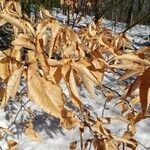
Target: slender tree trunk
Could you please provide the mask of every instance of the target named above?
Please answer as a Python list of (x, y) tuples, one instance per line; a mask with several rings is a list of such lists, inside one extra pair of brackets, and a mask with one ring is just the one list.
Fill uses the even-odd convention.
[(67, 9), (67, 23), (69, 26), (70, 20), (70, 6), (68, 6)]

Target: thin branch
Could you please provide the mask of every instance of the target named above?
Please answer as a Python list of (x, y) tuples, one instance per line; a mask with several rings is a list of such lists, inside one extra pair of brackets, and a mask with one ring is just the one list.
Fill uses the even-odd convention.
[(129, 101), (118, 92), (110, 88), (105, 85), (102, 85), (102, 86), (115, 93), (124, 100), (131, 110), (133, 110), (132, 106), (131, 106)]
[(140, 23), (149, 17), (150, 17), (150, 13), (149, 13), (142, 18), (131, 25), (122, 32), (123, 33), (125, 33), (136, 25)]

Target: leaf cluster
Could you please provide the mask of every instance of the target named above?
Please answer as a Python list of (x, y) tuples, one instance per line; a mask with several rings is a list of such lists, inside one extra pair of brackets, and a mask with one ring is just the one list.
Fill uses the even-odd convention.
[[(0, 89), (1, 107), (4, 107), (8, 102), (10, 98), (15, 98), (16, 95), (19, 88), (21, 79), (24, 78), (27, 84), (26, 96), (40, 107), (46, 112), (55, 117), (60, 119), (60, 125), (65, 128), (70, 129), (76, 127), (80, 127), (81, 135), (81, 148), (86, 150), (88, 143), (92, 143), (95, 149), (118, 149), (122, 143), (131, 148), (136, 149), (137, 143), (133, 137), (136, 132), (136, 123), (146, 117), (150, 99), (150, 66), (149, 47), (145, 47), (136, 51), (132, 51), (132, 41), (123, 33), (113, 34), (111, 30), (101, 27), (102, 19), (99, 20), (97, 24), (93, 22), (86, 27), (82, 28), (78, 31), (75, 31), (68, 26), (59, 22), (46, 10), (40, 10), (40, 20), (35, 25), (29, 17), (21, 12), (21, 7), (17, 1), (9, 0), (10, 1), (1, 0), (0, 5), (1, 9), (0, 14), (0, 25), (2, 26), (7, 23), (11, 23), (14, 36), (14, 39), (11, 43), (11, 47), (4, 51), (0, 51), (0, 74), (2, 87)], [(103, 125), (107, 124), (111, 124), (114, 118), (112, 117), (93, 117), (89, 111), (83, 104), (78, 88), (82, 84), (93, 98), (95, 94), (95, 87), (99, 86), (103, 92), (108, 102), (117, 94), (120, 98), (115, 105), (121, 107), (122, 116), (121, 121), (128, 123), (128, 130), (120, 137), (115, 135)], [(128, 85), (124, 86), (127, 90), (121, 95), (116, 91), (108, 87), (103, 85), (104, 76), (108, 71), (115, 75), (118, 74), (118, 70), (122, 70), (123, 72), (117, 80), (118, 83), (134, 77), (134, 81), (128, 88)], [(64, 80), (70, 96), (70, 99), (75, 109), (67, 108), (65, 95), (59, 83)], [(93, 134), (93, 139), (83, 141), (82, 134), (87, 126)], [(141, 104), (141, 111), (137, 110), (133, 107), (137, 104)], [(70, 147), (76, 146), (77, 142), (73, 142)], [(136, 89), (139, 89), (139, 93), (134, 93)], [(126, 101), (128, 97), (131, 101)], [(80, 111), (81, 116), (78, 116)], [(120, 120), (119, 118), (115, 118), (115, 119)], [(27, 132), (30, 132), (30, 128)]]

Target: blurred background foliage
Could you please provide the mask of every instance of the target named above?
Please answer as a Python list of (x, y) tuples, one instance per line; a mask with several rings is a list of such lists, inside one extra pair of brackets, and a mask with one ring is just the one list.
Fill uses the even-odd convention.
[(70, 11), (72, 11), (78, 13), (80, 12), (83, 16), (86, 15), (93, 15), (96, 21), (102, 16), (115, 22), (124, 22), (128, 25), (132, 24), (137, 21), (143, 19), (143, 17), (148, 16), (140, 23), (145, 24), (150, 24), (150, 16), (149, 18), (150, 10), (150, 0), (19, 0), (21, 4), (22, 8), (22, 11), (27, 13), (30, 17), (32, 13), (33, 14), (35, 15), (35, 18), (38, 18), (38, 14), (40, 7), (47, 9), (51, 11), (55, 8), (59, 8), (63, 10), (63, 14), (64, 12), (67, 16), (68, 12), (70, 17)]

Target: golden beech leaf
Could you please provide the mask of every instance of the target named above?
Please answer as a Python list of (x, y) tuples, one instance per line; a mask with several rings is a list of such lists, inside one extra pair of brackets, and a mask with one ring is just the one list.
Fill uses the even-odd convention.
[(82, 104), (80, 100), (80, 97), (77, 91), (75, 76), (73, 70), (70, 69), (70, 65), (68, 64), (66, 65), (64, 65), (61, 70), (62, 75), (64, 79), (70, 94), (72, 100), (75, 105), (79, 108), (81, 108)]
[(19, 46), (14, 46), (14, 48), (13, 48), (11, 53), (11, 57), (16, 58), (14, 59), (20, 62), (21, 62), (21, 52), (20, 51), (21, 47)]
[(126, 70), (124, 74), (120, 77), (119, 76), (118, 81), (120, 81), (125, 80), (129, 78), (142, 72), (142, 70)]
[(136, 141), (129, 140), (122, 137), (117, 137), (119, 136), (112, 135), (112, 138), (117, 141), (123, 143), (127, 144), (133, 147), (134, 148), (138, 147), (137, 146), (137, 145)]
[(100, 150), (98, 149), (103, 150), (118, 150), (118, 146), (115, 142), (115, 140), (111, 139), (94, 139), (93, 144), (93, 145), (95, 149), (96, 150)]
[(8, 140), (7, 143), (9, 150), (17, 150), (18, 149), (17, 146), (17, 142), (13, 140)]
[(76, 150), (77, 146), (77, 141), (74, 141), (70, 143), (70, 150)]
[(82, 83), (82, 79), (79, 75), (79, 74), (75, 72), (74, 74), (76, 85), (78, 86)]
[(8, 65), (9, 61), (6, 57), (7, 61), (6, 59), (4, 63), (4, 61), (1, 63), (0, 61), (0, 76), (3, 80), (4, 79), (8, 78), (10, 74), (9, 69), (9, 63)]
[(55, 67), (61, 65), (61, 61), (60, 61), (53, 59), (48, 59), (48, 61), (49, 65)]
[(19, 87), (21, 78), (23, 71), (23, 69), (25, 68), (21, 67), (19, 69), (14, 71), (10, 77), (7, 84), (6, 90), (6, 94), (3, 98), (1, 106), (4, 107), (7, 103), (10, 97), (11, 97), (15, 98), (17, 91)]
[(70, 46), (66, 47), (65, 48), (63, 54), (65, 57), (70, 58), (68, 57), (78, 58), (79, 56), (79, 55), (76, 49), (76, 44), (74, 43), (73, 42)]
[[(53, 19), (55, 22), (55, 19), (49, 11), (45, 9), (42, 9), (42, 11), (43, 15), (44, 15), (50, 19)], [(58, 22), (57, 21), (57, 23), (58, 23)]]
[[(48, 80), (53, 81), (51, 82), (56, 83), (55, 77), (54, 77), (58, 68), (59, 67), (50, 67), (49, 72), (49, 74), (47, 76)], [(59, 73), (61, 74), (60, 71)], [(59, 80), (59, 79), (58, 78), (58, 80)]]
[(43, 55), (44, 51), (43, 46), (43, 41), (40, 34), (38, 34), (36, 40), (36, 49), (38, 53), (38, 57), (43, 71), (46, 76), (49, 72), (49, 65), (47, 60), (44, 54)]
[(93, 144), (95, 150), (106, 150), (105, 145), (105, 143), (104, 139), (100, 139), (96, 138), (97, 139), (94, 139), (92, 144)]
[(62, 113), (62, 117), (60, 121), (61, 121), (61, 127), (63, 127), (67, 129), (71, 129), (77, 127), (78, 126), (79, 128), (80, 122), (79, 120), (76, 116), (75, 118), (75, 114), (73, 112), (66, 109), (63, 109), (61, 113)]
[(67, 83), (68, 81), (69, 83), (69, 79), (65, 77), (67, 77), (67, 74), (70, 70), (70, 65), (68, 64), (64, 65), (63, 64), (61, 71), (62, 76), (63, 76)]
[(129, 129), (124, 133), (122, 137), (126, 139), (129, 139), (133, 137), (136, 133), (136, 129), (135, 125), (133, 125), (129, 126)]
[(92, 126), (93, 131), (98, 133), (99, 134), (103, 136), (107, 136), (105, 137), (109, 136), (109, 131), (108, 133), (107, 129), (105, 129), (102, 125), (102, 121), (101, 123), (98, 119), (97, 122), (94, 124)]
[(26, 24), (26, 28), (29, 34), (30, 33), (33, 35), (35, 35), (35, 31), (31, 24), (30, 23), (26, 21), (25, 24)]
[(106, 36), (105, 32), (101, 34), (101, 39), (103, 42), (105, 44), (109, 46), (111, 46), (111, 44), (108, 38), (107, 39), (107, 34)]
[(119, 150), (118, 146), (114, 139), (104, 139), (105, 143), (105, 150)]
[(140, 97), (138, 96), (136, 97), (134, 97), (134, 98), (130, 100), (130, 104), (134, 106), (135, 105), (139, 103), (140, 101)]
[(33, 66), (30, 66), (28, 69), (28, 97), (46, 112), (49, 113), (58, 118), (61, 118), (61, 112), (63, 108), (63, 104), (64, 104), (62, 92), (58, 86), (53, 84), (51, 81), (47, 81), (44, 77), (40, 77), (40, 75), (38, 74)]
[(149, 106), (150, 102), (150, 68), (148, 68), (148, 70), (147, 68), (143, 74), (142, 73), (140, 87), (139, 90), (140, 88), (140, 100), (143, 114), (145, 114)]
[(101, 83), (104, 77), (104, 72), (102, 70), (102, 73), (99, 69), (99, 71), (91, 71), (91, 72), (95, 77), (99, 83)]
[(20, 4), (16, 1), (17, 2), (13, 1), (14, 3), (14, 4), (16, 11), (19, 15), (20, 16), (22, 16), (21, 8)]
[(61, 79), (62, 79), (61, 68), (62, 67), (50, 67), (49, 75), (48, 76), (47, 75), (48, 79), (57, 84), (59, 84)]
[(17, 37), (19, 32), (18, 33), (19, 29), (15, 26), (13, 26), (14, 37)]
[(13, 41), (12, 42), (11, 44), (15, 46), (18, 46), (23, 47), (28, 49), (35, 50), (35, 48), (34, 43), (31, 43), (28, 38), (27, 38), (21, 34), (22, 35), (17, 36), (19, 37), (17, 38)]
[(149, 66), (150, 65), (150, 61), (149, 60), (141, 59), (139, 56), (132, 53), (128, 53), (130, 54), (126, 54), (119, 56), (117, 56), (116, 59), (123, 60), (130, 60), (130, 61), (139, 63), (143, 65), (148, 65)]
[(9, 66), (10, 60), (8, 57), (11, 55), (11, 49), (7, 49), (4, 53), (0, 51), (0, 77), (5, 80), (6, 79), (8, 78), (10, 74), (10, 70)]
[(94, 82), (85, 75), (82, 76), (83, 83), (85, 87), (91, 96), (94, 97), (95, 93), (94, 84), (95, 86)]
[(80, 99), (80, 97), (78, 93), (76, 84), (73, 70), (71, 70), (69, 78), (69, 82), (71, 90), (75, 96), (79, 99)]
[(77, 43), (76, 42), (79, 44), (81, 44), (81, 41), (77, 33), (76, 33), (72, 30), (70, 30), (70, 35), (73, 41), (73, 42)]
[(146, 54), (144, 53), (148, 54), (150, 51), (150, 47), (148, 45), (147, 47), (143, 47), (139, 49), (137, 49), (139, 50), (135, 53), (139, 55), (140, 54), (144, 54), (142, 53)]
[(91, 62), (90, 64), (86, 59), (82, 58), (80, 58), (80, 63), (87, 67), (90, 67), (91, 66)]
[(130, 96), (135, 90), (139, 88), (141, 80), (141, 76), (138, 76), (140, 77), (136, 77), (138, 78), (130, 85), (128, 90), (125, 96), (126, 97)]
[(43, 78), (41, 78), (41, 79), (43, 86), (44, 90), (45, 88), (45, 92), (52, 101), (53, 103), (57, 108), (57, 109), (62, 110), (64, 108), (64, 104), (63, 93), (59, 86), (56, 86), (58, 85), (51, 83), (53, 82), (47, 81)]
[(9, 96), (15, 97), (17, 91), (19, 87), (21, 76), (23, 72), (23, 69), (25, 68), (21, 67), (17, 70), (16, 71), (15, 70), (9, 79), (7, 85), (7, 91), (6, 89), (7, 94), (7, 98), (11, 97)]
[(92, 62), (92, 63), (96, 70), (97, 69), (103, 69), (103, 65), (100, 64), (98, 60), (94, 59)]
[(0, 18), (0, 27), (4, 25), (7, 21), (3, 19)]
[(76, 44), (76, 49), (77, 49), (79, 53), (79, 57), (82, 58), (86, 57), (85, 56), (85, 53), (83, 48), (80, 46), (82, 45)]
[(14, 25), (18, 28), (25, 32), (25, 27), (23, 23), (22, 24), (21, 20), (15, 18), (6, 14), (1, 13), (0, 16), (0, 18), (2, 18), (13, 25)]
[(88, 30), (91, 37), (92, 35), (92, 37), (96, 35), (96, 30), (94, 29), (95, 25), (94, 22), (90, 24)]
[(55, 43), (57, 39), (58, 33), (59, 35), (60, 27), (58, 23), (53, 23), (52, 26), (51, 30), (52, 28), (52, 37), (50, 41), (50, 46), (48, 51), (49, 57), (51, 57), (53, 52), (54, 46), (55, 48)]
[(105, 48), (107, 49), (103, 49), (106, 51), (104, 52), (107, 52), (114, 55), (114, 56), (118, 56), (117, 55), (114, 50), (114, 48), (109, 45), (105, 44), (101, 36), (97, 38), (99, 39), (98, 40), (101, 45)]
[(131, 64), (117, 64), (109, 65), (110, 68), (122, 69), (135, 70), (137, 71), (138, 70), (142, 68), (142, 66), (138, 64), (134, 63), (129, 63)]
[(73, 68), (79, 72), (80, 75), (81, 73), (81, 77), (83, 75), (85, 75), (90, 79), (96, 84), (98, 84), (98, 82), (94, 76), (88, 69), (86, 66), (78, 62), (76, 62), (72, 64)]
[(11, 57), (15, 59), (16, 60), (11, 60), (9, 64), (9, 68), (10, 72), (13, 72), (19, 68), (21, 61), (21, 50), (20, 52), (21, 47), (17, 46), (13, 46), (15, 47), (12, 49)]
[(76, 106), (80, 108), (82, 104), (80, 100), (80, 97), (77, 90), (77, 87), (74, 74), (73, 70), (71, 70), (69, 78), (69, 81), (70, 93), (73, 100), (73, 102)]
[(27, 56), (28, 62), (29, 62), (33, 63), (37, 61), (35, 56), (35, 52), (33, 51), (28, 51), (28, 56), (27, 54), (28, 58)]
[(134, 145), (129, 143), (127, 143), (127, 147), (132, 148), (130, 149), (135, 149), (136, 148), (138, 143), (137, 144), (136, 140), (133, 139), (133, 137), (136, 133), (136, 129), (135, 125), (131, 125), (127, 128), (129, 129), (123, 134), (122, 138), (129, 140), (134, 142)]
[(108, 91), (104, 93), (106, 94), (105, 95), (106, 97), (108, 102), (110, 102), (113, 98), (115, 95), (115, 93)]
[[(7, 14), (18, 17), (22, 17), (20, 16), (22, 15), (19, 16), (20, 12), (19, 13), (19, 9), (16, 9), (19, 7), (16, 5), (17, 3), (13, 1), (8, 1), (5, 6), (5, 9), (4, 9)], [(18, 5), (19, 5), (19, 4), (18, 3)], [(20, 7), (21, 7), (21, 6), (20, 5)]]

